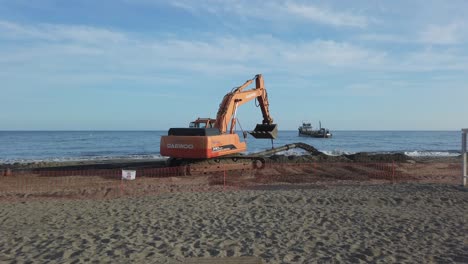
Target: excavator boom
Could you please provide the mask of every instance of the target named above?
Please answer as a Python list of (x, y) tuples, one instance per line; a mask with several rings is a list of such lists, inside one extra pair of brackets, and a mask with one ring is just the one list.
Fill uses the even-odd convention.
[[(218, 111), (215, 126), (219, 128), (222, 134), (228, 132), (228, 126), (230, 125), (229, 134), (234, 133), (236, 121), (237, 108), (241, 105), (255, 99), (257, 100), (262, 113), (263, 119), (262, 124), (258, 124), (253, 131), (248, 132), (255, 138), (270, 139), (275, 139), (277, 136), (277, 125), (273, 124), (273, 120), (270, 115), (269, 106), (268, 95), (264, 85), (263, 75), (259, 74), (252, 79), (247, 81), (242, 85), (238, 87), (231, 92), (225, 95)], [(245, 91), (243, 90), (253, 82), (255, 79), (255, 88)]]

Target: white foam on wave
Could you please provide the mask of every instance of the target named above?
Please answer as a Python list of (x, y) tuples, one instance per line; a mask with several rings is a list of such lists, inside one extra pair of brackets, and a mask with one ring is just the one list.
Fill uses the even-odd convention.
[(413, 157), (455, 157), (460, 155), (460, 153), (447, 151), (407, 151), (409, 152), (404, 152), (405, 155)]
[(300, 149), (292, 149), (283, 151), (277, 153), (277, 155), (294, 156), (300, 156), (306, 154), (306, 152), (304, 150)]
[(0, 164), (10, 164), (17, 163), (24, 164), (29, 163), (52, 162), (73, 162), (88, 161), (123, 160), (131, 159), (132, 160), (142, 160), (149, 159), (160, 160), (164, 160), (167, 158), (160, 155), (128, 155), (126, 156), (105, 156), (83, 157), (58, 157), (39, 159), (0, 159)]
[(335, 156), (348, 155), (355, 154), (355, 152), (346, 151), (340, 150), (333, 150), (329, 151), (321, 151), (325, 154), (329, 156)]
[[(153, 155), (138, 155), (116, 156), (104, 156), (82, 157), (59, 157), (39, 159), (0, 159), (0, 164), (10, 164), (17, 163), (24, 164), (29, 163), (52, 162), (77, 162), (84, 161), (119, 160), (133, 159), (137, 160), (141, 159), (164, 160), (168, 157), (164, 157), (158, 154)], [(407, 151), (402, 153), (406, 154), (405, 155), (413, 157), (455, 157), (460, 155), (460, 153), (453, 151)], [(297, 156), (307, 154), (305, 150), (299, 149), (291, 149), (283, 151), (277, 153), (278, 155)], [(355, 152), (352, 152), (340, 150), (334, 150), (328, 151), (321, 151), (325, 154), (331, 156), (335, 156), (355, 154)], [(382, 153), (390, 153), (388, 152), (379, 152)], [(250, 153), (256, 153), (254, 151)], [(374, 154), (378, 154), (378, 152)]]
[[(457, 152), (443, 151), (408, 151), (402, 153), (408, 156), (417, 157), (421, 156), (422, 157), (428, 156), (429, 157), (455, 157), (461, 154)], [(290, 150), (283, 151), (276, 153), (279, 155), (298, 156), (303, 155), (308, 153), (304, 150), (298, 149), (294, 149)], [(356, 152), (347, 151), (339, 150), (330, 150), (332, 151), (326, 150), (328, 151), (320, 151), (329, 156), (334, 156), (349, 155), (356, 154)], [(386, 154), (401, 153), (403, 152), (371, 152), (373, 153), (367, 152), (370, 154)]]
[[(277, 155), (295, 156), (299, 156), (303, 155), (308, 154), (308, 152), (304, 150), (300, 149), (292, 149), (283, 151), (277, 153)], [(353, 152), (338, 150), (325, 151), (319, 150), (320, 151), (325, 154), (329, 156), (337, 156), (346, 155), (355, 154), (355, 152)]]

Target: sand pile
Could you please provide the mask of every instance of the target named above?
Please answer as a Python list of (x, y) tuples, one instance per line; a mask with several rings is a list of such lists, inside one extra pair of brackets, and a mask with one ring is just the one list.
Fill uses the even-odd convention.
[(36, 201), (24, 203), (0, 203), (0, 262), (26, 261), (47, 262), (86, 262), (90, 261), (120, 263), (162, 263), (181, 262), (190, 257), (203, 256), (219, 257), (228, 256), (259, 256), (268, 263), (301, 263), (339, 261), (348, 263), (369, 262), (410, 262), (414, 263), (447, 262), (468, 263), (468, 247), (466, 242), (468, 231), (468, 191), (456, 187), (445, 185), (398, 184), (394, 185), (335, 186), (277, 191), (251, 191), (208, 193), (188, 193), (166, 194), (154, 197), (134, 198), (94, 201), (89, 200), (65, 201)]

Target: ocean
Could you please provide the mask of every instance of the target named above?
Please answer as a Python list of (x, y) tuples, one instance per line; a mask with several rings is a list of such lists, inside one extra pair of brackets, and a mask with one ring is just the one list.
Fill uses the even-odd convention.
[[(162, 159), (159, 153), (160, 136), (167, 135), (167, 131), (0, 131), (0, 163), (20, 163), (46, 161), (72, 161), (106, 159), (146, 159), (151, 158)], [(350, 154), (358, 152), (389, 153), (401, 152), (411, 156), (456, 156), (460, 154), (461, 144), (461, 131), (332, 131), (333, 137), (329, 139), (324, 139), (304, 137), (299, 137), (297, 131), (279, 131), (278, 138), (274, 142), (274, 147), (296, 142), (305, 142), (330, 155)], [(248, 136), (247, 140), (248, 152), (255, 152), (271, 148), (271, 140), (258, 139)], [(291, 150), (284, 154), (293, 155), (303, 153), (299, 150)]]

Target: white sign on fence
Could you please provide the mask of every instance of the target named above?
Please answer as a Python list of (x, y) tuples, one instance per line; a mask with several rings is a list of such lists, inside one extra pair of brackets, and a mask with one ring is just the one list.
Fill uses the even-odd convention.
[(125, 180), (135, 180), (136, 176), (136, 171), (134, 170), (122, 170), (122, 179)]

